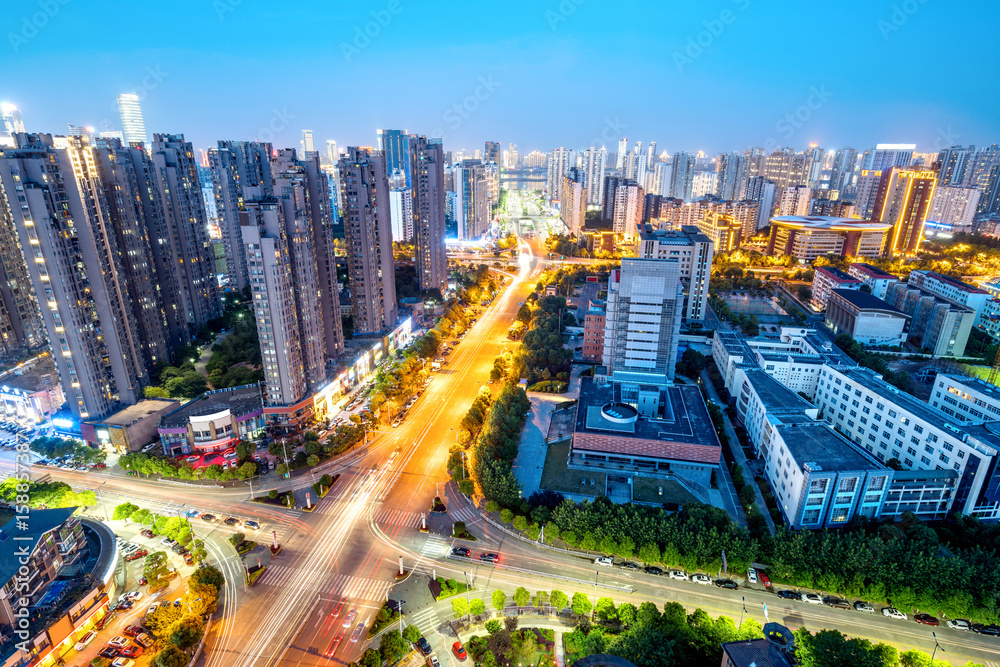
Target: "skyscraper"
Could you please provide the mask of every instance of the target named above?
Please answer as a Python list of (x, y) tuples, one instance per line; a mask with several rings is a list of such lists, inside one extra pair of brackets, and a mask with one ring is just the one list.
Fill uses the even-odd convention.
[(776, 194), (776, 186), (772, 181), (760, 176), (754, 176), (746, 181), (740, 195), (739, 199), (756, 203), (758, 207), (758, 217), (756, 225), (756, 230), (762, 229), (770, 224), (770, 219), (773, 211)]
[(923, 238), (923, 226), (930, 208), (936, 184), (936, 174), (931, 170), (921, 168), (891, 167), (882, 173), (873, 208), (873, 219), (884, 224), (892, 224), (892, 229), (888, 232), (882, 256), (891, 257), (901, 255), (912, 256), (918, 251)]
[(410, 159), (413, 180), (412, 187), (412, 232), (416, 240), (415, 260), (419, 287), (423, 290), (439, 289), (444, 294), (447, 284), (447, 258), (445, 242), (446, 230), (446, 203), (444, 177), (445, 161), (441, 139), (428, 139), (423, 136), (413, 136), (410, 141), (411, 154)]
[(678, 198), (689, 202), (692, 198), (694, 167), (694, 158), (685, 152), (676, 152), (673, 157), (673, 161), (671, 179), (671, 189), (670, 196)]
[[(121, 260), (121, 252), (114, 234), (91, 149), (84, 139), (68, 139), (66, 148), (54, 149), (51, 135), (24, 135), (24, 143), (15, 150), (5, 150), (0, 158), (0, 175), (8, 218), (16, 227), (20, 248), (31, 249), (28, 270), (39, 305), (63, 389), (73, 414), (81, 420), (106, 416), (122, 403), (135, 403), (148, 379)], [(15, 192), (19, 205), (13, 205), (9, 196)]]
[(680, 271), (680, 263), (676, 260), (625, 258), (620, 269), (612, 270), (608, 283), (605, 325), (605, 343), (603, 361), (609, 375), (616, 374), (633, 382), (660, 384), (673, 382), (684, 300)]
[(804, 185), (808, 184), (812, 159), (809, 154), (798, 154), (790, 149), (779, 149), (768, 155), (761, 155), (750, 158), (750, 175), (762, 176), (774, 182), (777, 188), (798, 185)]
[(587, 204), (594, 205), (601, 205), (603, 201), (604, 174), (607, 156), (606, 150), (603, 146), (599, 148), (591, 147), (584, 152), (584, 164), (585, 178), (584, 185), (587, 195)]
[(819, 186), (825, 154), (824, 150), (811, 143), (808, 153), (810, 161), (808, 176), (808, 186), (815, 188)]
[(475, 240), (487, 231), (489, 224), (489, 203), (486, 178), (486, 171), (480, 160), (468, 159), (459, 163), (453, 170), (456, 198), (456, 216), (458, 236), (459, 240)]
[(500, 142), (485, 141), (484, 158), (484, 163), (488, 164), (493, 162), (499, 166), (501, 165), (500, 148)]
[(388, 200), (389, 196), (384, 153), (366, 148), (348, 147), (347, 153), (339, 162), (342, 193), (341, 199), (347, 245), (349, 282), (351, 293), (354, 328), (357, 333), (375, 333), (394, 328), (397, 318), (393, 258)]
[(339, 159), (339, 154), (336, 140), (326, 140), (326, 156), (327, 164), (334, 166), (336, 165)]
[(19, 108), (11, 103), (0, 103), (0, 146), (14, 146), (14, 135), (18, 133), (24, 133), (25, 129)]
[(390, 216), (393, 242), (408, 243), (413, 240), (414, 226), (413, 222), (412, 189), (404, 187), (391, 187), (390, 192)]
[(864, 220), (868, 220), (872, 219), (878, 189), (884, 170), (862, 169), (857, 179), (857, 183), (855, 191), (855, 197), (857, 205), (857, 212), (860, 218)]
[(970, 184), (975, 170), (976, 153), (974, 144), (967, 146), (953, 146), (940, 151), (938, 156), (939, 170), (937, 174), (938, 183), (943, 187), (964, 187)]
[(654, 166), (653, 181), (655, 193), (663, 197), (671, 197), (671, 184), (672, 180), (673, 166), (671, 162), (657, 162)]
[(561, 190), (564, 176), (567, 170), (570, 166), (574, 166), (572, 150), (560, 147), (552, 150), (549, 155), (548, 164), (548, 170), (546, 186), (549, 201), (561, 201), (562, 195)]
[(221, 303), (214, 265), (214, 253), (208, 234), (208, 223), (202, 198), (193, 147), (182, 135), (154, 134), (151, 146), (151, 157), (157, 177), (158, 196), (164, 211), (165, 228), (156, 231), (150, 230), (153, 254), (162, 256), (161, 282), (171, 281), (171, 289), (176, 289), (175, 295), (164, 302), (175, 304), (179, 314), (178, 320), (186, 324), (189, 330), (186, 335), (195, 332), (221, 313)]
[(314, 134), (312, 130), (302, 130), (302, 138), (300, 142), (301, 149), (304, 157), (306, 153), (315, 152)]
[(238, 141), (219, 141), (217, 148), (209, 149), (208, 154), (217, 213), (224, 247), (228, 282), (229, 286), (241, 291), (248, 283), (246, 257), (239, 214), (247, 187), (264, 188), (265, 193), (271, 191), (270, 157), (272, 148), (270, 143)]
[(619, 173), (620, 176), (624, 176), (624, 171), (627, 158), (628, 145), (628, 141), (627, 137), (624, 137), (619, 140), (617, 153), (616, 154), (616, 169)]
[(411, 178), (410, 150), (409, 145), (410, 138), (405, 130), (389, 130), (377, 129), (378, 149), (383, 152), (387, 177), (391, 179), (397, 171), (402, 177), (402, 187), (411, 187), (412, 183)]
[(563, 198), (560, 205), (560, 218), (568, 229), (570, 235), (579, 237), (580, 229), (584, 227), (585, 219), (587, 192), (585, 185), (586, 175), (584, 170), (573, 167), (567, 172), (562, 186)]
[(856, 191), (856, 185), (858, 174), (858, 154), (856, 150), (848, 147), (839, 149), (835, 152), (828, 189), (838, 191), (841, 198), (854, 196)]
[(861, 169), (876, 170), (885, 170), (894, 166), (907, 167), (911, 165), (916, 144), (877, 144), (875, 148), (866, 150), (862, 159)]
[(735, 152), (729, 152), (719, 156), (717, 167), (719, 176), (716, 185), (716, 195), (724, 201), (731, 201), (737, 198), (748, 176), (749, 161), (745, 156)]
[(633, 181), (627, 180), (618, 183), (614, 190), (614, 205), (612, 221), (612, 228), (614, 232), (635, 238), (642, 218), (644, 193), (641, 187)]
[(812, 189), (801, 184), (800, 186), (790, 186), (781, 189), (777, 203), (775, 216), (806, 216), (810, 214), (812, 195)]
[(506, 168), (513, 170), (519, 168), (519, 156), (516, 144), (510, 143), (508, 147)]
[(135, 93), (124, 93), (117, 96), (117, 102), (122, 122), (123, 134), (126, 144), (137, 143), (149, 144), (141, 109), (139, 96)]

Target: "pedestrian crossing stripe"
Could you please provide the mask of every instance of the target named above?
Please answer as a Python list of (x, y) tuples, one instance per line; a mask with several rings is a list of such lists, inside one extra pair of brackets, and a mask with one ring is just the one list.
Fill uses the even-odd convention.
[(418, 527), (422, 525), (421, 513), (409, 512), (387, 508), (382, 508), (376, 516), (375, 521), (380, 524), (385, 524), (396, 525), (413, 528)]
[(464, 508), (458, 508), (458, 509), (450, 511), (447, 513), (453, 517), (463, 521), (471, 521), (476, 518), (476, 514), (472, 510)]
[[(319, 582), (309, 587), (314, 589), (327, 590), (332, 595), (338, 595), (355, 601), (384, 601), (387, 594), (395, 584), (395, 582), (353, 576), (340, 573), (335, 573), (331, 580)], [(272, 565), (267, 568), (266, 575), (259, 580), (260, 584), (279, 587), (285, 587), (291, 584), (296, 575), (301, 574), (304, 570), (282, 565)], [(311, 575), (315, 571), (306, 571)]]

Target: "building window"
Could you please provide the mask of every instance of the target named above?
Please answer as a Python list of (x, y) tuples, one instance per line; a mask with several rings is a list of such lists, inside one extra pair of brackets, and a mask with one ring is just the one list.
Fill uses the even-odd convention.
[[(950, 443), (946, 442), (942, 444), (942, 448), (946, 451), (950, 452), (953, 451), (953, 445)], [(930, 440), (933, 442), (937, 442), (937, 440), (936, 436), (930, 436), (934, 439)]]

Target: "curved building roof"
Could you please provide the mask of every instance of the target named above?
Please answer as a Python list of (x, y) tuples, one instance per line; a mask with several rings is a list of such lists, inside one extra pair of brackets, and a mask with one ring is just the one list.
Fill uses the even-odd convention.
[(862, 232), (871, 231), (886, 231), (892, 228), (892, 224), (860, 219), (824, 216), (777, 216), (770, 219), (771, 224), (798, 229), (805, 231), (858, 231)]

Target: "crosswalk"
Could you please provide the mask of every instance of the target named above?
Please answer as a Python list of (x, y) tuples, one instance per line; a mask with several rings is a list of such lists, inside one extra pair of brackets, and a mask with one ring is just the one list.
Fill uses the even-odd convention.
[[(311, 590), (323, 592), (332, 596), (339, 596), (355, 601), (383, 601), (396, 582), (352, 576), (340, 573), (335, 573), (330, 577), (309, 586)], [(283, 565), (270, 565), (265, 573), (257, 583), (273, 587), (288, 587), (301, 569)]]
[(470, 522), (478, 518), (473, 510), (466, 508), (454, 508), (448, 511), (449, 516), (456, 520)]
[(426, 633), (433, 629), (438, 628), (441, 624), (437, 611), (432, 607), (427, 607), (412, 614), (406, 614), (408, 623), (416, 626), (422, 633)]
[(429, 534), (421, 547), (420, 552), (422, 556), (426, 556), (434, 558), (438, 558), (447, 555), (451, 548), (451, 542), (435, 534)]
[(383, 507), (376, 515), (375, 519), (376, 523), (381, 524), (397, 525), (406, 527), (415, 528), (421, 526), (421, 513), (415, 512), (409, 512)]

